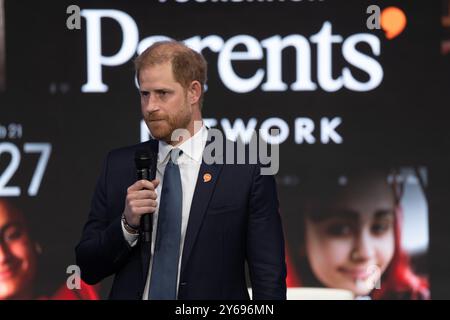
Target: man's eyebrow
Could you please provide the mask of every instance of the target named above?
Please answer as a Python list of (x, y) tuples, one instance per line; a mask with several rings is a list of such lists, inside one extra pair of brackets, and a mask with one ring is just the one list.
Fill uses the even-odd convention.
[(174, 92), (174, 90), (169, 88), (162, 88), (148, 89), (142, 88), (140, 89), (139, 90), (139, 91), (144, 93), (145, 91), (145, 93), (152, 92), (158, 92), (156, 93), (163, 92)]
[(165, 91), (166, 92), (172, 92), (175, 90), (168, 88), (156, 88), (158, 89), (154, 89), (154, 91), (159, 92)]

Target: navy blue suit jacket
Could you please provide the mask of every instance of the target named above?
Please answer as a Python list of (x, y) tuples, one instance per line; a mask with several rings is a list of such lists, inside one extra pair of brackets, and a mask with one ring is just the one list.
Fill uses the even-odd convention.
[[(283, 235), (278, 207), (278, 200), (274, 176), (260, 175), (260, 166), (256, 164), (207, 164), (203, 161), (201, 165), (191, 206), (181, 264), (178, 299), (196, 299), (239, 300), (249, 299), (245, 276), (245, 261), (247, 261), (254, 299), (286, 299), (286, 272)], [(149, 251), (140, 239), (135, 247), (130, 247), (124, 237), (121, 225), (121, 215), (124, 210), (127, 188), (136, 181), (136, 171), (134, 157), (136, 149), (149, 148), (157, 153), (158, 143), (155, 139), (144, 143), (111, 151), (107, 157), (98, 180), (92, 201), (89, 216), (80, 241), (76, 248), (76, 261), (81, 270), (81, 277), (87, 284), (94, 284), (111, 275), (115, 275), (109, 299), (141, 299), (146, 281), (148, 270)], [(205, 182), (203, 177), (208, 172), (212, 177), (211, 181)]]

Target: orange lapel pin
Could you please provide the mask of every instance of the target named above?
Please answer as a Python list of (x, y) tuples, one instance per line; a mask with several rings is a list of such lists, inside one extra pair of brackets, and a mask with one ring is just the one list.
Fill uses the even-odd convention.
[(204, 183), (205, 182), (209, 182), (212, 178), (211, 174), (207, 173), (206, 172), (203, 176)]

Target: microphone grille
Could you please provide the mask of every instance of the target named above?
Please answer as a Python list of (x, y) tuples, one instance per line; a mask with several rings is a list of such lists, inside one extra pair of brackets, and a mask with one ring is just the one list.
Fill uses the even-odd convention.
[(138, 149), (135, 153), (135, 161), (136, 167), (138, 170), (143, 169), (150, 168), (152, 161), (154, 161), (155, 156), (152, 151), (151, 153), (149, 150), (142, 149)]

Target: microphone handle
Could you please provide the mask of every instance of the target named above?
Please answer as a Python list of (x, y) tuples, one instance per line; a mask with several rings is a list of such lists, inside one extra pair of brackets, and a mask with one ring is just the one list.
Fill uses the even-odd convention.
[[(151, 242), (151, 228), (152, 230), (150, 215), (149, 213), (142, 215), (141, 226), (143, 234), (143, 238), (144, 242), (149, 243)], [(150, 170), (148, 169), (140, 169), (142, 170), (138, 170), (138, 179), (141, 180), (147, 180), (151, 181), (150, 176)]]

